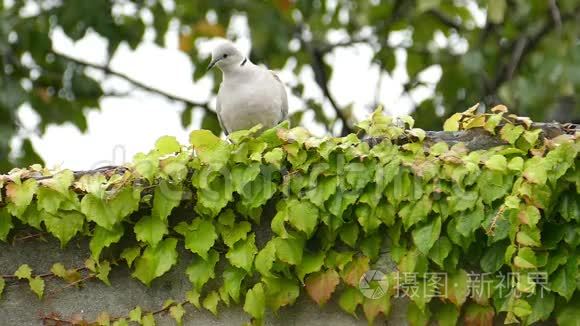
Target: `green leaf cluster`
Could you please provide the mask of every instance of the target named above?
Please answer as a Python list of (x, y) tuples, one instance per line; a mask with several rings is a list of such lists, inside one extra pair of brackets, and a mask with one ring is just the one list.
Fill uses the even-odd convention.
[[(2, 177), (0, 207), (0, 239), (7, 242), (15, 229), (25, 226), (40, 229), (59, 239), (64, 247), (74, 237), (89, 237), (93, 268), (106, 283), (111, 260), (122, 258), (132, 270), (132, 276), (148, 285), (172, 269), (178, 260), (187, 260), (186, 273), (192, 285), (186, 300), (217, 315), (222, 307), (240, 303), (255, 323), (261, 323), (268, 311), (276, 311), (295, 302), (304, 291), (320, 306), (334, 297), (345, 312), (356, 315), (361, 311), (371, 323), (380, 314), (389, 315), (392, 296), (402, 292), (410, 298), (409, 320), (419, 325), (430, 322), (480, 324), (505, 315), (505, 321), (529, 324), (551, 318), (565, 324), (578, 315), (580, 244), (580, 171), (577, 166), (580, 143), (577, 133), (545, 140), (529, 121), (510, 116), (499, 106), (490, 113), (478, 114), (472, 109), (449, 119), (444, 128), (451, 130), (481, 128), (497, 135), (505, 144), (484, 150), (468, 151), (465, 145), (425, 142), (426, 133), (413, 128), (413, 119), (404, 119), (405, 127), (376, 111), (370, 119), (359, 124), (360, 133), (374, 137), (372, 142), (352, 134), (341, 138), (315, 138), (302, 128), (286, 129), (283, 125), (260, 134), (257, 129), (235, 132), (227, 142), (204, 130), (191, 132), (189, 145), (181, 146), (171, 137), (162, 137), (151, 152), (137, 155), (132, 165), (109, 173), (96, 172), (75, 179), (71, 171), (44, 171), (46, 178), (34, 178), (30, 169), (20, 169)], [(389, 286), (380, 300), (368, 299), (358, 288), (362, 276), (370, 269), (379, 268), (386, 251), (400, 273), (386, 273)], [(469, 286), (472, 271), (518, 275), (501, 294), (497, 287), (475, 294)], [(42, 296), (42, 279), (32, 278), (30, 269), (23, 265), (15, 275), (28, 280), (36, 293)], [(417, 273), (417, 293), (403, 291), (401, 273)], [(426, 277), (430, 273), (446, 273), (449, 287), (442, 287)], [(179, 320), (184, 312), (176, 306), (172, 312)], [(64, 275), (64, 268), (56, 265), (55, 272)]]

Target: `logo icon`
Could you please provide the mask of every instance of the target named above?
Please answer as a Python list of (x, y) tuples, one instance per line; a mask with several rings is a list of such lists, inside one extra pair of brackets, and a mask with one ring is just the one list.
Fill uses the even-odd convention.
[(386, 275), (380, 271), (376, 270), (370, 270), (364, 273), (359, 282), (359, 289), (364, 296), (371, 299), (378, 299), (386, 295), (388, 288), (388, 281)]

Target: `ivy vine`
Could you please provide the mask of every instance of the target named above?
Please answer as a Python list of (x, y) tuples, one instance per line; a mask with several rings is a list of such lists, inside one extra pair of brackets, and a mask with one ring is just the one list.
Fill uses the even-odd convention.
[[(193, 287), (180, 302), (169, 300), (159, 311), (144, 311), (138, 306), (125, 317), (112, 317), (104, 313), (94, 322), (126, 325), (129, 320), (152, 326), (156, 313), (167, 312), (180, 323), (187, 303), (216, 314), (225, 306), (240, 304), (255, 324), (263, 323), (266, 310), (276, 311), (295, 302), (302, 292), (322, 306), (334, 296), (342, 309), (353, 316), (362, 313), (371, 324), (379, 314), (389, 315), (392, 297), (403, 295), (409, 299), (408, 318), (411, 325), (424, 325), (433, 320), (441, 325), (470, 324), (490, 324), (495, 318), (508, 323), (528, 324), (551, 319), (562, 325), (576, 325), (580, 315), (580, 170), (577, 166), (580, 145), (578, 132), (548, 138), (527, 119), (510, 115), (504, 106), (494, 107), (491, 113), (477, 114), (474, 108), (452, 116), (443, 126), (446, 131), (480, 129), (499, 138), (503, 145), (472, 152), (462, 143), (451, 146), (444, 142), (426, 142), (427, 132), (414, 127), (410, 116), (395, 120), (377, 111), (358, 125), (358, 133), (339, 138), (313, 138), (306, 129), (282, 126), (259, 133), (259, 128), (233, 133), (226, 142), (205, 130), (192, 131), (189, 146), (180, 145), (173, 136), (160, 137), (152, 151), (136, 155), (131, 165), (79, 174), (69, 170), (54, 171), (38, 166), (14, 170), (0, 177), (0, 240), (8, 241), (14, 228), (33, 228), (56, 237), (63, 247), (74, 237), (89, 237), (90, 257), (84, 266), (68, 269), (57, 263), (48, 274), (36, 275), (24, 264), (12, 275), (0, 276), (0, 296), (7, 281), (26, 281), (39, 298), (43, 298), (45, 277), (57, 275), (73, 285), (95, 277), (107, 283), (111, 266), (124, 261), (132, 270), (132, 276), (147, 286), (175, 266), (182, 248), (195, 254), (185, 271)], [(512, 279), (499, 294), (496, 277), (488, 291), (473, 293), (473, 275), (508, 273)], [(383, 276), (370, 282), (384, 294), (371, 298), (361, 293), (361, 283), (368, 270), (379, 269)], [(397, 268), (382, 271), (379, 264), (387, 251)], [(444, 275), (446, 283), (432, 282), (432, 275)], [(216, 289), (206, 286), (211, 279), (220, 284)], [(227, 266), (218, 274), (218, 263)], [(411, 274), (414, 292), (408, 289)], [(273, 216), (264, 213), (272, 206)]]

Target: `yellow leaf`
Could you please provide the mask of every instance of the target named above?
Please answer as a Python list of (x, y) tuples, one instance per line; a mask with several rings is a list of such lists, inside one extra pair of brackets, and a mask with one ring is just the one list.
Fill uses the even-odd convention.
[(460, 113), (455, 113), (449, 118), (445, 121), (444, 126), (444, 131), (458, 131), (459, 129), (459, 121), (462, 117), (463, 115)]
[(494, 113), (504, 113), (508, 111), (507, 107), (505, 105), (501, 105), (501, 104), (499, 105), (494, 106), (496, 107), (491, 108), (491, 111)]
[(473, 128), (482, 127), (485, 125), (485, 116), (481, 115), (479, 115), (469, 120), (469, 121), (465, 127), (463, 128), (465, 129), (469, 129)]
[(470, 116), (474, 114), (478, 108), (480, 104), (481, 103), (477, 103), (471, 107), (464, 112), (463, 111), (463, 115), (468, 116)]

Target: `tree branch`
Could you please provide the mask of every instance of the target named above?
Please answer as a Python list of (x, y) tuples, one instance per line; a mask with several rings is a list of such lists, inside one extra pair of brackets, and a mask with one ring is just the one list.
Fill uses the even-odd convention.
[(179, 96), (171, 94), (148, 85), (129, 76), (123, 73), (112, 70), (109, 66), (105, 66), (85, 61), (81, 59), (75, 58), (66, 54), (54, 51), (54, 54), (58, 57), (70, 62), (86, 67), (94, 68), (103, 72), (108, 75), (111, 75), (122, 79), (139, 88), (146, 91), (160, 95), (168, 99), (184, 103), (188, 106), (202, 108), (207, 114), (216, 115), (216, 114), (209, 106), (209, 102), (195, 102)]
[(343, 125), (341, 135), (345, 136), (353, 131), (349, 124), (349, 120), (342, 109), (339, 106), (330, 91), (328, 87), (328, 77), (324, 68), (323, 53), (319, 50), (315, 48), (310, 48), (309, 51), (311, 55), (312, 61), (312, 68), (314, 72), (316, 82), (321, 89), (324, 95), (329, 101), (335, 112), (337, 117), (341, 120)]
[(556, 27), (560, 24), (568, 20), (577, 19), (580, 14), (580, 7), (576, 7), (572, 12), (561, 16), (559, 21), (555, 19), (552, 13), (549, 14), (548, 21), (535, 33), (530, 36), (526, 35), (522, 36), (511, 45), (506, 53), (512, 53), (510, 60), (501, 66), (497, 75), (486, 95), (487, 96), (495, 94), (501, 85), (512, 78), (526, 58), (529, 55), (538, 47), (542, 39), (552, 31)]

